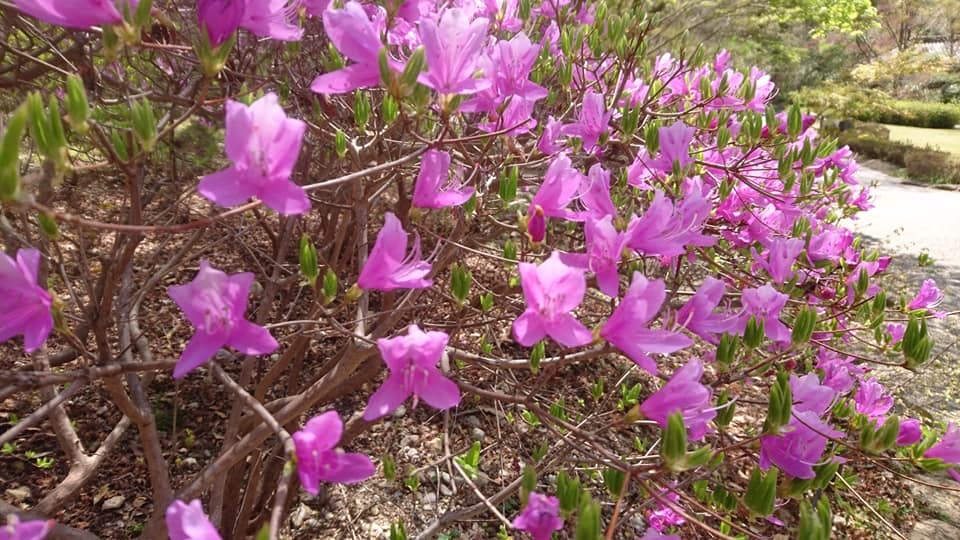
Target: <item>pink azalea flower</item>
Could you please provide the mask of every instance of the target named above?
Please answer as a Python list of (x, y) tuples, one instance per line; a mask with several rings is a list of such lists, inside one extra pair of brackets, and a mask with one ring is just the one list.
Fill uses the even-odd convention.
[(890, 346), (894, 345), (900, 341), (901, 341), (905, 333), (905, 325), (898, 323), (890, 323), (886, 325), (886, 330), (890, 337)]
[(442, 357), (449, 338), (446, 333), (433, 331), (424, 332), (416, 325), (411, 325), (408, 329), (408, 335), (386, 339), (377, 339), (377, 345), (384, 360), (391, 372), (385, 381), (370, 398), (364, 413), (364, 420), (372, 421), (387, 415), (412, 395), (415, 407), (420, 398), (435, 409), (444, 410), (456, 406), (460, 401), (460, 391), (456, 384), (445, 376), (436, 366)]
[[(115, 25), (123, 23), (123, 16), (114, 0), (14, 0), (14, 6), (22, 12), (46, 23), (69, 28), (86, 29), (94, 26), (107, 25)], [(136, 8), (137, 0), (129, 0), (131, 12)]]
[(663, 172), (672, 172), (674, 162), (678, 163), (681, 169), (694, 162), (690, 155), (690, 147), (697, 129), (686, 125), (681, 120), (669, 126), (658, 128), (660, 156), (654, 163)]
[(801, 377), (791, 374), (790, 381), (794, 410), (812, 412), (821, 417), (833, 404), (838, 393), (832, 388), (821, 384), (817, 374), (809, 373)]
[(34, 249), (20, 249), (15, 260), (4, 253), (0, 252), (0, 313), (4, 314), (0, 320), (0, 343), (18, 335), (24, 335), (24, 349), (27, 354), (32, 353), (43, 345), (53, 328), (54, 322), (50, 310), (53, 299), (48, 292), (38, 285), (38, 274), (41, 255), (39, 251)]
[(197, 17), (199, 26), (205, 31), (212, 46), (216, 47), (229, 39), (239, 26), (243, 17), (246, 2), (235, 0), (198, 0), (197, 9)]
[(907, 418), (900, 421), (897, 439), (897, 445), (902, 446), (908, 446), (916, 443), (920, 441), (922, 437), (922, 431), (920, 421), (913, 418)]
[(708, 276), (687, 303), (678, 310), (676, 319), (677, 323), (710, 342), (716, 342), (716, 335), (731, 330), (736, 320), (733, 316), (723, 313), (717, 313), (716, 309), (725, 295), (725, 284), (721, 280)]
[(927, 279), (923, 281), (920, 289), (915, 297), (910, 302), (907, 307), (910, 310), (924, 309), (938, 306), (942, 301), (944, 297), (933, 279)]
[(574, 214), (566, 208), (576, 196), (582, 183), (583, 175), (573, 167), (570, 158), (564, 153), (560, 153), (552, 161), (545, 174), (544, 180), (531, 202), (530, 209), (540, 206), (547, 217), (570, 218)]
[(666, 429), (668, 416), (679, 411), (682, 415), (690, 440), (695, 441), (702, 439), (708, 431), (708, 423), (716, 417), (716, 410), (711, 407), (712, 391), (699, 382), (703, 373), (703, 362), (698, 358), (693, 358), (673, 374), (669, 381), (659, 390), (647, 398), (640, 406), (640, 410), (646, 418), (656, 421), (661, 428)]
[[(668, 527), (683, 525), (687, 520), (678, 514), (669, 506), (657, 501), (655, 509), (647, 512), (646, 517), (648, 523), (651, 529), (658, 532), (661, 532)], [(663, 498), (671, 502), (675, 503), (679, 501), (679, 494), (671, 489), (662, 491), (658, 494)]]
[(297, 4), (288, 0), (258, 0), (256, 1), (247, 1), (240, 25), (259, 37), (266, 37), (283, 41), (300, 41), (304, 31), (295, 24)]
[(321, 17), (331, 4), (332, 0), (300, 0), (308, 15), (316, 17)]
[(792, 269), (793, 263), (804, 248), (804, 240), (796, 238), (777, 238), (770, 243), (766, 258), (759, 257), (755, 249), (751, 249), (754, 258), (761, 267), (769, 273), (774, 283), (782, 284), (791, 279), (795, 273)]
[(244, 317), (250, 288), (255, 276), (251, 273), (227, 274), (210, 266), (208, 260), (201, 260), (199, 271), (194, 280), (187, 284), (167, 287), (168, 294), (183, 311), (190, 323), (196, 328), (196, 332), (188, 343), (175, 367), (173, 375), (175, 379), (181, 378), (210, 359), (219, 349), (228, 346), (246, 355), (270, 354), (278, 348), (278, 344), (265, 328), (248, 321)]
[(663, 280), (648, 281), (646, 277), (639, 272), (634, 272), (631, 284), (622, 300), (600, 331), (601, 336), (623, 352), (641, 367), (653, 374), (657, 374), (658, 370), (656, 363), (649, 357), (648, 353), (668, 354), (692, 345), (692, 340), (686, 336), (671, 331), (646, 328), (657, 314), (665, 299), (665, 285)]
[(431, 264), (421, 259), (420, 237), (416, 235), (411, 252), (407, 256), (406, 251), (408, 236), (399, 219), (392, 212), (386, 212), (384, 225), (377, 237), (376, 242), (357, 280), (357, 285), (364, 289), (387, 291), (404, 288), (421, 288), (430, 287), (434, 282), (426, 276), (431, 272)]
[(832, 388), (839, 394), (845, 394), (852, 389), (855, 383), (855, 377), (864, 373), (864, 368), (857, 365), (848, 357), (841, 357), (826, 349), (821, 349), (818, 353), (818, 359), (816, 368), (823, 371), (823, 376), (822, 383)]
[(592, 91), (587, 91), (584, 95), (578, 122), (564, 126), (563, 134), (578, 137), (582, 140), (584, 151), (591, 153), (596, 149), (600, 136), (608, 131), (608, 125), (612, 115), (612, 111), (607, 111), (603, 95)]
[(521, 316), (513, 322), (513, 335), (520, 344), (527, 347), (531, 346), (548, 335), (563, 346), (576, 347), (588, 344), (593, 341), (593, 334), (570, 313), (580, 305), (585, 293), (586, 283), (583, 270), (569, 266), (562, 261), (559, 252), (554, 251), (548, 259), (538, 266), (530, 263), (520, 263), (519, 268), (522, 287), (527, 307)]
[(225, 149), (227, 155), (233, 163), (230, 167), (203, 177), (197, 189), (206, 198), (224, 207), (236, 206), (255, 196), (262, 200), (265, 205), (284, 215), (302, 214), (310, 209), (310, 202), (304, 190), (290, 179), (300, 151), (306, 124), (300, 120), (288, 118), (273, 93), (268, 93), (248, 107), (232, 100), (227, 101)]
[[(538, 57), (540, 47), (531, 43), (526, 34), (520, 32), (510, 40), (501, 40), (491, 47), (487, 55), (482, 58), (480, 63), (484, 76), (489, 82), (489, 86), (475, 95), (461, 106), (460, 110), (464, 112), (484, 111), (489, 112), (495, 111), (509, 99), (511, 103), (519, 103), (528, 102), (531, 109), (534, 103), (548, 95), (547, 89), (529, 80), (530, 72)], [(505, 127), (511, 125), (505, 122)]]
[(564, 144), (558, 142), (562, 134), (563, 124), (550, 115), (537, 144), (537, 149), (542, 153), (548, 155), (552, 155), (561, 151), (565, 148)]
[(652, 527), (651, 526), (639, 540), (681, 540), (680, 536), (676, 534), (663, 534), (659, 531)]
[(589, 169), (587, 177), (582, 178), (579, 198), (586, 211), (579, 216), (583, 219), (591, 218), (600, 219), (606, 216), (616, 216), (617, 212), (610, 193), (610, 172), (604, 169), (598, 162)]
[(297, 459), (297, 471), (301, 484), (307, 492), (317, 496), (319, 489), (319, 482), (354, 483), (361, 482), (374, 474), (376, 468), (367, 456), (357, 453), (345, 453), (336, 448), (343, 431), (343, 423), (336, 411), (328, 411), (310, 419), (303, 428), (292, 435)]
[(442, 94), (474, 94), (489, 86), (489, 80), (475, 78), (478, 67), (478, 59), (487, 36), (488, 22), (487, 18), (477, 18), (471, 21), (471, 16), (465, 9), (451, 8), (444, 11), (438, 22), (430, 18), (422, 18), (419, 23), (420, 36), (425, 49), (428, 71), (420, 75), (418, 81)]
[(653, 201), (641, 217), (633, 219), (628, 227), (630, 237), (629, 246), (643, 254), (670, 257), (685, 254), (687, 245), (698, 246), (709, 246), (715, 243), (718, 239), (701, 234), (704, 221), (709, 217), (713, 204), (699, 193), (694, 192), (675, 205), (659, 190), (655, 190)]
[(924, 453), (924, 458), (937, 458), (942, 459), (945, 463), (956, 464), (960, 464), (960, 431), (954, 423), (948, 423), (946, 432), (940, 441)]
[(196, 499), (187, 504), (179, 500), (173, 501), (167, 508), (165, 514), (167, 527), (170, 540), (221, 540), (221, 536), (205, 514), (200, 500)]
[(742, 335), (750, 318), (755, 317), (758, 322), (763, 322), (766, 336), (772, 340), (783, 343), (789, 343), (791, 339), (791, 330), (779, 320), (779, 315), (789, 297), (785, 294), (778, 292), (770, 283), (761, 287), (744, 290), (742, 294), (743, 310), (737, 321), (735, 328)]
[(475, 190), (471, 187), (464, 187), (458, 182), (448, 182), (448, 178), (451, 160), (449, 153), (432, 149), (424, 154), (421, 163), (421, 167), (414, 190), (412, 202), (415, 206), (435, 209), (462, 205), (472, 197)]
[(798, 411), (793, 413), (794, 417), (788, 425), (783, 428), (780, 435), (765, 435), (761, 437), (760, 468), (767, 471), (772, 463), (785, 473), (800, 479), (810, 479), (816, 476), (813, 466), (818, 464), (828, 441), (827, 437), (840, 438), (843, 434), (821, 420), (813, 411)]
[(566, 254), (560, 255), (565, 263), (591, 271), (596, 275), (598, 287), (604, 294), (613, 297), (619, 296), (619, 262), (626, 243), (627, 238), (625, 233), (617, 231), (612, 222), (613, 216), (608, 215), (600, 219), (588, 219), (585, 223), (585, 235), (587, 252), (583, 254)]
[(356, 89), (377, 86), (380, 82), (379, 53), (383, 45), (380, 38), (380, 33), (368, 17), (362, 6), (358, 2), (350, 1), (345, 3), (343, 9), (327, 9), (321, 13), (327, 36), (341, 54), (355, 63), (338, 70), (320, 75), (312, 81), (311, 91), (321, 94), (336, 94), (350, 92)]
[(861, 380), (859, 387), (854, 398), (856, 411), (867, 416), (871, 419), (875, 419), (884, 416), (894, 405), (893, 397), (885, 393), (885, 389), (874, 377), (866, 380)]
[(512, 524), (516, 529), (525, 531), (530, 534), (533, 540), (550, 540), (553, 532), (563, 529), (563, 519), (559, 517), (559, 500), (555, 497), (545, 495), (535, 492), (531, 492), (526, 505), (521, 513), (514, 519)]

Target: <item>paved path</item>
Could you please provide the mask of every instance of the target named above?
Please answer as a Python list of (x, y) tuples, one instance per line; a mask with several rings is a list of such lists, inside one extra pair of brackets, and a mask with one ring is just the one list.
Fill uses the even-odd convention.
[[(861, 214), (852, 224), (854, 229), (864, 237), (868, 244), (878, 245), (882, 254), (895, 256), (888, 274), (888, 296), (892, 291), (912, 298), (925, 278), (934, 278), (946, 297), (938, 309), (946, 311), (960, 310), (960, 192), (904, 184), (902, 180), (863, 165), (857, 175), (860, 182), (871, 186), (874, 208)], [(929, 325), (935, 344), (931, 360), (915, 374), (900, 370), (882, 377), (888, 385), (896, 389), (910, 414), (928, 414), (939, 419), (960, 422), (960, 317), (951, 317), (945, 320), (934, 321)], [(916, 256), (925, 250), (935, 260), (934, 266), (918, 267)]]
[[(939, 309), (947, 311), (960, 310), (960, 192), (904, 184), (900, 179), (862, 165), (857, 177), (861, 183), (871, 186), (874, 208), (861, 214), (851, 225), (870, 244), (878, 246), (883, 254), (894, 256), (886, 281), (893, 290), (909, 297), (915, 293), (923, 279), (934, 278), (946, 296)], [(902, 370), (878, 370), (878, 375), (889, 388), (896, 389), (898, 400), (904, 407), (900, 412), (915, 416), (928, 415), (939, 420), (960, 422), (960, 316), (930, 323), (930, 331), (935, 341), (932, 359), (915, 374)], [(916, 484), (911, 486), (915, 504), (926, 515), (908, 534), (910, 540), (960, 538), (960, 495)], [(925, 481), (949, 486), (954, 482), (944, 474), (926, 475)], [(918, 267), (916, 256), (925, 250), (935, 261), (934, 266)]]

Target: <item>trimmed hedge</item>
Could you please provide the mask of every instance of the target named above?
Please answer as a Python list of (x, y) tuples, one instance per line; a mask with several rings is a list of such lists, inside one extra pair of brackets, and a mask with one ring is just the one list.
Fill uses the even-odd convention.
[(860, 120), (872, 122), (919, 127), (945, 129), (950, 129), (960, 124), (960, 105), (915, 101), (894, 101), (883, 107), (861, 109), (855, 117)]
[(889, 139), (889, 130), (881, 125), (859, 123), (852, 129), (836, 132), (832, 129), (825, 129), (825, 134), (836, 136), (840, 146), (847, 145), (855, 152), (865, 157), (882, 160), (906, 169), (906, 174), (909, 179), (933, 183), (947, 183), (960, 184), (960, 163), (951, 154), (929, 148), (921, 148)]

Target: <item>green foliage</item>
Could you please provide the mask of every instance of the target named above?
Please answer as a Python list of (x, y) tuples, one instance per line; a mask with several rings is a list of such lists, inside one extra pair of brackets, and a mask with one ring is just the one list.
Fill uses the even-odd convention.
[(454, 457), (454, 461), (462, 468), (464, 472), (470, 479), (474, 479), (478, 476), (479, 468), (479, 462), (481, 447), (480, 442), (474, 442), (466, 454)]

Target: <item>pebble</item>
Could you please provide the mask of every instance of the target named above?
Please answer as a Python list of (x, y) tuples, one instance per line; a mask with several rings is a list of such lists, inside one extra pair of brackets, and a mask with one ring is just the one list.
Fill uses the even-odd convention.
[(105, 500), (101, 507), (103, 511), (110, 511), (115, 510), (120, 508), (124, 505), (125, 501), (125, 496), (121, 495), (116, 495)]
[(452, 488), (446, 485), (441, 485), (439, 489), (442, 496), (449, 497), (454, 494), (454, 492)]
[(31, 490), (25, 486), (18, 486), (20, 487), (11, 488), (6, 490), (5, 493), (7, 496), (18, 502), (22, 502), (32, 496)]
[(434, 505), (437, 501), (437, 497), (436, 493), (432, 492), (426, 492), (421, 495), (421, 499), (422, 503), (426, 506), (430, 506)]
[(406, 414), (407, 410), (405, 406), (401, 405), (395, 409), (392, 414), (392, 416), (396, 418), (400, 418), (404, 416)]
[(196, 458), (192, 457), (187, 457), (182, 460), (181, 463), (184, 467), (194, 469), (199, 467), (199, 464)]
[(471, 438), (475, 441), (482, 442), (485, 437), (485, 433), (482, 429), (478, 428), (472, 428), (470, 434)]
[(443, 449), (443, 443), (441, 437), (434, 437), (426, 442), (427, 449), (436, 454), (441, 453)]
[(465, 424), (471, 427), (480, 428), (482, 424), (479, 417), (475, 415), (464, 416), (463, 420)]

